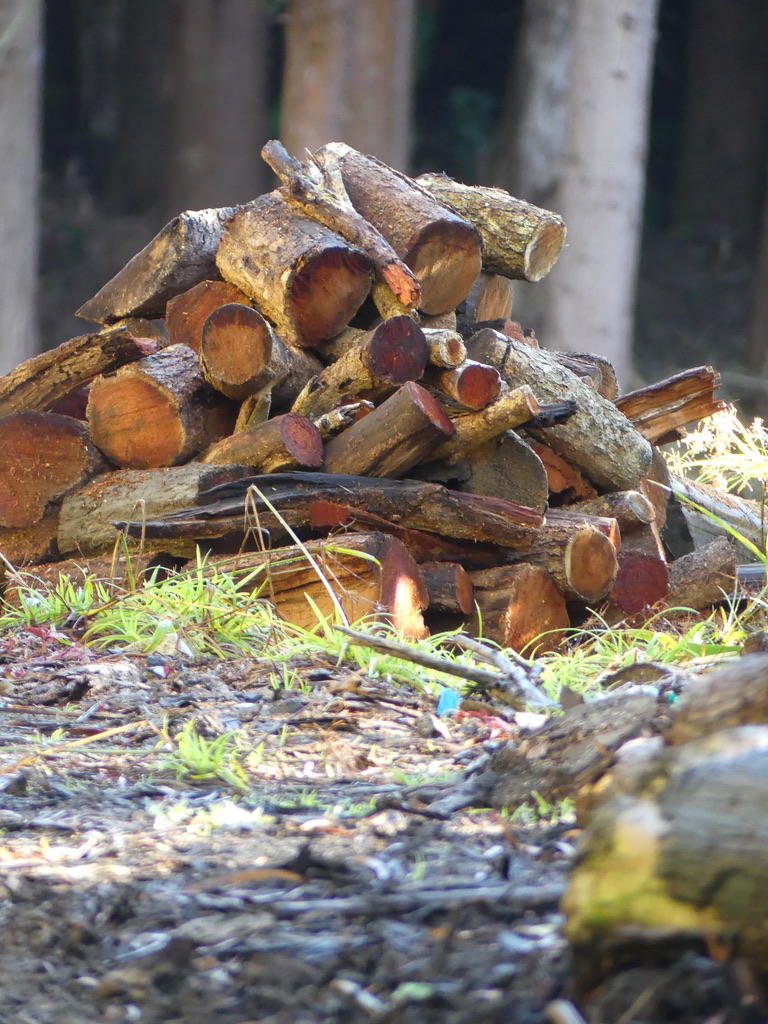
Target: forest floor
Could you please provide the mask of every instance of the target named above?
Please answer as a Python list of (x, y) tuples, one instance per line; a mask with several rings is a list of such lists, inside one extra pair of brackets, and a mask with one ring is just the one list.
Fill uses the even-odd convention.
[[(292, 1024), (354, 1021), (458, 1024), (563, 1021), (546, 1010), (553, 999), (576, 999), (589, 1023), (750, 1022), (725, 971), (694, 947), (681, 948), (663, 962), (655, 954), (617, 966), (580, 1000), (574, 985), (574, 963), (558, 908), (579, 837), (572, 818), (545, 806), (511, 815), (482, 805), (451, 812), (445, 802), (492, 751), (520, 733), (519, 719), (511, 709), (490, 704), (484, 712), (437, 719), (434, 696), (318, 657), (278, 666), (265, 659), (184, 660), (157, 655), (103, 654), (40, 627), (4, 633), (0, 647), (0, 1011), (1, 1024), (77, 1024), (108, 1021)], [(191, 724), (212, 762), (202, 767), (199, 749), (180, 739)]]

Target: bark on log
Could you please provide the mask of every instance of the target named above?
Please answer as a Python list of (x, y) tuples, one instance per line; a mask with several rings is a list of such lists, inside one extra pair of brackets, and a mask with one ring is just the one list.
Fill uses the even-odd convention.
[(483, 409), (468, 413), (461, 410), (447, 410), (455, 428), (455, 434), (435, 450), (431, 458), (445, 460), (449, 463), (455, 462), (487, 442), (528, 421), (540, 411), (540, 407), (530, 387), (525, 385), (504, 392), (493, 402)]
[(274, 335), (270, 326), (263, 316), (249, 306), (233, 303), (217, 307), (203, 323), (200, 351), (200, 361), (205, 377), (213, 387), (230, 398), (241, 401), (272, 383), (271, 394), (273, 408), (283, 406), (294, 400), (311, 379), (321, 373), (323, 367), (319, 360), (310, 352), (288, 346)]
[(253, 504), (259, 513), (260, 524), (270, 530), (282, 528), (250, 484), (256, 485), (290, 525), (323, 528), (343, 524), (344, 509), (359, 510), (408, 529), (423, 530), (450, 538), (475, 541), (523, 550), (534, 542), (543, 518), (537, 510), (480, 495), (461, 494), (435, 484), (333, 474), (285, 473), (248, 479), (208, 492), (203, 504), (144, 523), (133, 521), (127, 527), (129, 536), (166, 537), (220, 537), (242, 527), (246, 503)]
[[(679, 502), (681, 511), (695, 548), (702, 548), (719, 536), (731, 536), (726, 529), (718, 524), (712, 516), (725, 522), (735, 529), (739, 534), (759, 547), (761, 551), (765, 550), (766, 523), (764, 510), (759, 502), (717, 489), (709, 485), (673, 474), (670, 481), (672, 493)], [(742, 547), (741, 551), (747, 552), (744, 561), (755, 557)]]
[(168, 223), (149, 244), (130, 260), (123, 269), (101, 288), (97, 294), (77, 310), (77, 316), (103, 323), (110, 323), (126, 317), (143, 316), (156, 319), (164, 316), (168, 300), (204, 280), (218, 277), (215, 260), (225, 223), (235, 212), (234, 207), (183, 212)]
[(91, 442), (85, 423), (74, 418), (46, 412), (18, 412), (0, 419), (0, 527), (30, 527), (41, 519), (48, 506), (108, 467), (102, 455)]
[(569, 398), (577, 401), (577, 411), (567, 422), (534, 433), (554, 450), (583, 471), (595, 484), (608, 490), (634, 489), (648, 472), (652, 456), (651, 445), (613, 405), (597, 394), (579, 378), (562, 366), (548, 352), (533, 349), (491, 331), (484, 331), (473, 336), (467, 347), (470, 357), (494, 366), (511, 386), (529, 384), (539, 400), (550, 402)]
[(626, 394), (617, 399), (615, 404), (647, 439), (655, 443), (664, 443), (664, 438), (689, 423), (711, 415), (725, 408), (725, 402), (715, 397), (715, 390), (720, 386), (720, 375), (710, 366), (700, 366), (682, 372), (656, 383)]
[(614, 492), (591, 499), (573, 503), (568, 506), (570, 512), (596, 516), (601, 516), (615, 519), (621, 531), (622, 536), (636, 528), (654, 522), (655, 510), (648, 498), (640, 491), (630, 490)]
[(548, 573), (566, 599), (591, 604), (606, 596), (613, 586), (618, 567), (616, 550), (613, 543), (601, 531), (581, 522), (553, 521), (548, 518), (531, 547), (524, 554), (515, 552), (508, 557), (510, 561), (524, 559), (527, 563), (540, 566)]
[[(52, 507), (36, 523), (27, 527), (0, 527), (0, 553), (13, 567), (21, 567), (27, 565), (36, 565), (48, 562), (55, 562), (59, 556), (57, 541), (59, 518), (59, 507)], [(0, 583), (4, 574), (0, 569)]]
[(424, 377), (424, 383), (464, 407), (476, 411), (484, 409), (497, 399), (501, 392), (502, 384), (498, 371), (492, 367), (467, 358), (460, 366), (450, 369), (429, 368)]
[(289, 413), (277, 416), (228, 436), (217, 442), (199, 456), (199, 462), (211, 464), (231, 464), (244, 466), (261, 473), (271, 473), (303, 467), (317, 469), (323, 465), (324, 452), (321, 434), (313, 422), (306, 417), (296, 413)]
[(422, 331), (410, 317), (400, 316), (385, 321), (345, 350), (337, 360), (320, 373), (316, 381), (301, 393), (293, 404), (292, 411), (315, 417), (357, 397), (373, 399), (387, 393), (399, 385), (419, 379), (423, 374), (428, 356), (428, 347)]
[(211, 571), (231, 572), (236, 579), (252, 574), (254, 569), (263, 568), (249, 585), (249, 589), (260, 588), (260, 596), (271, 601), (285, 619), (305, 629), (315, 628), (319, 620), (308, 598), (316, 604), (321, 614), (331, 622), (337, 618), (336, 608), (318, 572), (322, 573), (338, 600), (349, 623), (364, 617), (379, 622), (391, 622), (403, 635), (418, 639), (428, 635), (422, 615), (428, 600), (425, 584), (418, 566), (402, 544), (393, 537), (378, 533), (346, 534), (326, 540), (306, 541), (304, 547), (318, 567), (313, 566), (302, 549), (291, 547), (245, 555), (210, 562)]
[(169, 344), (186, 344), (196, 352), (200, 350), (203, 325), (208, 316), (221, 306), (230, 303), (239, 303), (250, 306), (250, 300), (241, 290), (234, 285), (222, 280), (204, 280), (186, 291), (169, 300), (166, 306), (165, 321)]
[(429, 610), (434, 610), (460, 614), (466, 617), (471, 615), (474, 607), (473, 586), (465, 568), (461, 564), (452, 562), (422, 562), (420, 567), (427, 590)]
[(753, 653), (726, 663), (704, 674), (689, 678), (677, 703), (675, 716), (665, 738), (669, 744), (679, 745), (707, 737), (720, 730), (747, 725), (768, 725), (768, 655), (764, 653)]
[(378, 477), (398, 477), (422, 461), (446, 438), (454, 434), (454, 428), (444, 409), (430, 394), (417, 384), (408, 382), (381, 405), (330, 441), (326, 446), (325, 467), (328, 473), (355, 473)]
[(546, 522), (551, 529), (561, 529), (566, 531), (584, 526), (597, 530), (605, 536), (610, 542), (617, 554), (622, 550), (623, 541), (617, 520), (613, 517), (581, 512), (573, 505), (551, 508), (546, 513)]
[(271, 140), (262, 148), (262, 156), (285, 185), (280, 191), (284, 198), (298, 207), (302, 213), (321, 223), (367, 254), (375, 267), (377, 275), (405, 309), (414, 309), (419, 303), (420, 287), (414, 275), (376, 228), (356, 211), (346, 191), (338, 164), (328, 154), (322, 165), (311, 159), (304, 165), (290, 157), (279, 141)]
[(544, 569), (528, 563), (469, 572), (474, 599), (480, 611), (472, 616), (468, 627), (474, 636), (482, 630), (482, 635), (488, 639), (519, 652), (534, 650), (539, 654), (558, 649), (564, 638), (564, 632), (570, 624), (564, 598)]
[(145, 471), (123, 470), (114, 472), (93, 481), (65, 498), (62, 504), (59, 520), (58, 546), (62, 556), (99, 554), (112, 549), (118, 536), (113, 521), (135, 520), (140, 524), (136, 536), (141, 537), (141, 525), (145, 521), (194, 504), (212, 487), (242, 478), (249, 472), (246, 467), (230, 466), (222, 467), (191, 463), (185, 466)]
[(175, 345), (99, 379), (92, 384), (87, 409), (87, 416), (93, 442), (120, 468), (146, 469), (181, 464), (232, 430), (237, 409), (215, 392), (205, 380), (196, 354), (185, 345)]
[(701, 610), (719, 603), (735, 592), (737, 580), (736, 558), (733, 541), (721, 536), (703, 548), (675, 560), (669, 568), (669, 589), (666, 600), (670, 607), (683, 607)]
[(615, 369), (607, 358), (591, 353), (567, 352), (558, 352), (551, 353), (561, 365), (570, 370), (587, 383), (599, 394), (607, 400), (615, 403), (619, 394), (619, 388)]
[(311, 346), (340, 332), (349, 322), (370, 291), (372, 276), (371, 262), (367, 256), (315, 221), (300, 214), (276, 192), (262, 196), (238, 210), (228, 223), (216, 255), (217, 266), (225, 279), (240, 288), (273, 323), (284, 340), (302, 346)]
[(315, 156), (321, 166), (328, 160), (338, 160), (346, 190), (354, 206), (388, 241), (398, 255), (414, 273), (421, 287), (420, 309), (431, 316), (451, 310), (466, 298), (480, 270), (481, 260), (480, 234), (475, 227), (436, 202), (429, 193), (409, 178), (372, 157), (364, 155), (341, 143), (332, 143), (318, 151)]
[(541, 280), (553, 267), (565, 242), (566, 226), (561, 216), (515, 198), (503, 189), (463, 185), (442, 174), (422, 174), (416, 181), (424, 187), (441, 203), (479, 227), (483, 242), (483, 269), (511, 278), (535, 282)]
[(113, 372), (121, 366), (157, 352), (160, 347), (158, 340), (140, 337), (122, 327), (114, 327), (68, 340), (55, 348), (28, 359), (0, 379), (0, 415), (7, 415), (13, 412), (46, 410), (101, 374)]
[(473, 448), (468, 459), (469, 469), (465, 479), (459, 485), (459, 490), (493, 496), (546, 511), (549, 494), (547, 475), (542, 463), (535, 452), (511, 429), (478, 447)]

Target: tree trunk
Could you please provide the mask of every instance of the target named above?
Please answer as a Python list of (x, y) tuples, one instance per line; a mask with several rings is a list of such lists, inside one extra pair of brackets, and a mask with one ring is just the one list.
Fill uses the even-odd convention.
[(568, 125), (563, 179), (554, 205), (568, 226), (569, 247), (562, 256), (546, 316), (545, 341), (553, 349), (568, 350), (583, 346), (587, 337), (593, 350), (611, 359), (622, 382), (630, 371), (635, 284), (640, 238), (650, 77), (654, 47), (657, 0), (577, 0), (569, 94)]
[(281, 138), (290, 154), (301, 155), (305, 149), (313, 150), (330, 141), (344, 141), (363, 152), (370, 153), (400, 169), (407, 169), (410, 137), (414, 0), (312, 0), (290, 0), (286, 13), (286, 57), (282, 101)]
[(38, 267), (38, 185), (40, 158), (40, 101), (42, 70), (41, 0), (0, 0), (0, 160), (2, 164), (2, 181), (0, 185), (0, 305), (3, 321), (3, 336), (0, 351), (0, 373), (5, 373), (37, 351), (38, 331), (35, 299)]
[(248, 202), (267, 188), (267, 170), (258, 156), (266, 137), (266, 4), (261, 0), (184, 0), (179, 6), (171, 59), (173, 91), (172, 100), (174, 139), (167, 184), (168, 206), (171, 211)]

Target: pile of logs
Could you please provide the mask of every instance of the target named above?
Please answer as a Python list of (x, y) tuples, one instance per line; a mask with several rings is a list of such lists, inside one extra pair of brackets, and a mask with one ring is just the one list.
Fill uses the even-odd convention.
[(670, 504), (669, 475), (658, 448), (691, 421), (718, 410), (717, 373), (704, 366), (622, 398), (607, 360), (590, 354), (547, 352), (511, 318), (511, 280), (539, 281), (553, 266), (566, 236), (562, 218), (495, 189), (465, 186), (435, 174), (414, 180), (342, 144), (329, 144), (300, 164), (274, 141), (263, 152), (283, 185), (245, 206), (179, 214), (77, 313), (100, 327), (22, 364), (0, 381), (0, 550), (8, 566), (35, 565), (39, 576), (104, 568), (121, 530), (142, 566), (181, 564), (201, 546), (214, 564), (252, 574), (287, 619), (305, 624), (315, 616), (307, 596), (329, 613), (328, 581), (350, 620), (365, 614), (388, 618), (410, 636), (457, 624), (520, 651), (542, 632), (545, 650), (589, 607), (615, 619), (638, 614), (673, 594), (675, 602), (711, 601), (695, 589), (712, 580), (733, 580), (733, 550), (698, 555), (688, 514)]

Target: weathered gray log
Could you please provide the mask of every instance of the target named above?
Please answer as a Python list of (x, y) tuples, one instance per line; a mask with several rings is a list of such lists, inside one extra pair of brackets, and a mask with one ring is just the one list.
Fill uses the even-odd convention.
[(568, 398), (577, 401), (577, 412), (566, 422), (532, 434), (543, 439), (552, 449), (583, 470), (594, 483), (609, 490), (635, 489), (651, 467), (652, 446), (613, 405), (596, 393), (577, 376), (565, 368), (548, 352), (534, 349), (490, 330), (485, 330), (471, 337), (467, 347), (470, 358), (493, 365), (512, 387), (528, 384), (540, 402), (553, 402)]
[(674, 561), (669, 568), (669, 590), (666, 598), (670, 607), (685, 607), (700, 610), (721, 602), (735, 592), (737, 575), (734, 541), (721, 536), (709, 544)]
[(549, 495), (547, 476), (543, 464), (536, 454), (512, 429), (472, 450), (467, 460), (469, 466), (468, 476), (459, 485), (460, 490), (498, 497), (545, 511)]
[(76, 311), (78, 316), (103, 323), (110, 323), (126, 317), (163, 317), (168, 300), (204, 280), (218, 278), (215, 257), (225, 223), (235, 212), (234, 207), (183, 212), (171, 221), (109, 281), (89, 300)]
[[(673, 473), (670, 479), (672, 493), (677, 501), (695, 549), (702, 548), (718, 537), (733, 535), (716, 520), (720, 520), (735, 530), (737, 534), (758, 547), (761, 551), (765, 551), (766, 523), (765, 510), (758, 502)], [(739, 545), (739, 558), (744, 561), (757, 560), (756, 555), (744, 546)]]

